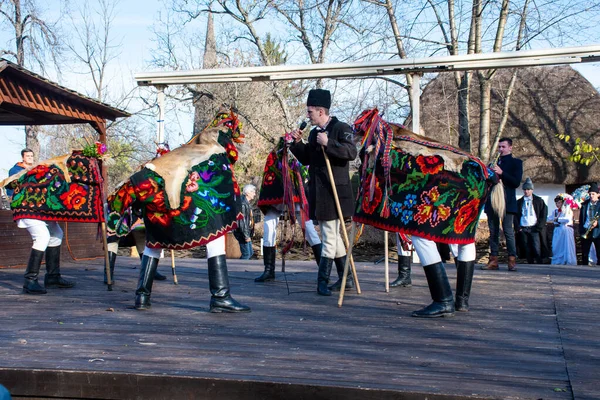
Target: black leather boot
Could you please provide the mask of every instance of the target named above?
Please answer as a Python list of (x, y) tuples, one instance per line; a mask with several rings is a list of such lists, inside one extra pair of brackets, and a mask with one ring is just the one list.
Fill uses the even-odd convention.
[[(338, 276), (338, 280), (332, 285), (328, 287), (331, 291), (340, 291), (342, 282), (344, 269), (347, 257), (348, 256), (342, 256), (344, 257), (335, 258), (334, 261), (336, 268)], [(354, 284), (352, 272), (352, 268), (349, 268), (348, 276), (346, 281), (345, 290), (348, 290), (354, 288)]]
[(34, 249), (31, 250), (30, 256), (24, 276), (23, 293), (32, 294), (45, 294), (48, 292), (38, 282), (38, 277), (41, 265), (42, 260), (45, 252)]
[[(167, 279), (167, 277), (158, 272), (158, 270), (157, 269), (154, 275), (154, 280), (163, 281)], [(143, 253), (139, 255), (140, 260), (142, 260), (143, 256)], [(137, 267), (133, 267), (134, 270)]]
[(276, 247), (269, 247), (263, 246), (264, 271), (262, 275), (254, 279), (255, 282), (262, 282), (273, 281), (275, 278), (275, 273), (276, 251)]
[(329, 277), (331, 272), (333, 261), (332, 259), (325, 257), (321, 257), (318, 272), (318, 282), (317, 291), (319, 295), (327, 296), (331, 296), (332, 294), (329, 288), (328, 289)]
[(455, 307), (456, 311), (463, 311), (465, 312), (469, 310), (469, 306), (468, 302), (472, 285), (475, 261), (458, 261), (457, 268), (456, 294)]
[(218, 256), (212, 257), (207, 260), (208, 266), (209, 287), (211, 292), (210, 311), (214, 313), (226, 312), (230, 313), (243, 312), (251, 312), (250, 308), (241, 304), (231, 297), (226, 260), (226, 255), (220, 255)]
[(455, 309), (452, 291), (450, 285), (443, 263), (439, 261), (439, 263), (429, 265), (424, 267), (424, 269), (426, 276), (433, 303), (422, 309), (412, 313), (412, 317), (422, 317), (426, 318), (443, 317), (449, 317), (454, 316)]
[(136, 291), (135, 306), (135, 310), (146, 310), (151, 308), (151, 304), (150, 300), (154, 278), (159, 259), (143, 255), (142, 258), (140, 274), (138, 284)]
[(48, 247), (46, 250), (46, 273), (44, 281), (46, 288), (70, 288), (75, 286), (75, 282), (66, 280), (61, 277), (60, 270), (60, 245), (53, 247)]
[[(114, 270), (117, 254), (113, 252), (109, 251), (108, 254), (109, 262), (109, 266), (111, 279), (111, 283), (114, 284)], [(104, 267), (104, 284), (107, 284), (107, 280), (106, 267)]]
[(321, 243), (311, 246), (315, 259), (317, 266), (319, 266), (321, 257), (322, 248), (322, 244)]
[(412, 286), (411, 273), (411, 256), (406, 256), (398, 255), (398, 275), (397, 279), (390, 283), (390, 287), (408, 287)]

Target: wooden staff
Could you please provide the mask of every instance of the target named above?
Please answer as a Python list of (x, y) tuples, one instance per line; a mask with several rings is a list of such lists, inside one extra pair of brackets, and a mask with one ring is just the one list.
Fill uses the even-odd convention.
[(384, 248), (385, 256), (384, 260), (385, 260), (384, 264), (385, 282), (385, 292), (389, 294), (389, 265), (388, 246), (389, 246), (388, 242), (389, 238), (388, 231), (384, 231)]
[(173, 281), (175, 285), (178, 285), (178, 281), (176, 273), (175, 264), (175, 259), (174, 250), (171, 250), (171, 265), (172, 269)]
[[(349, 261), (352, 268), (354, 280), (358, 294), (361, 294), (358, 278), (356, 274), (356, 270), (352, 255), (352, 254), (349, 250), (350, 246), (342, 212), (336, 188), (332, 170), (329, 159), (327, 155), (323, 146), (321, 147), (326, 164), (327, 168), (338, 215), (342, 230), (343, 235), (344, 243), (348, 252), (348, 255), (346, 261), (342, 283), (342, 287), (344, 289), (348, 270), (348, 263)], [(342, 288), (339, 292), (343, 293)]]
[(101, 222), (102, 237), (104, 249), (105, 267), (106, 274), (107, 280), (107, 289), (108, 291), (112, 291), (112, 277), (110, 271), (110, 262), (108, 253), (107, 240), (107, 231), (106, 224), (105, 222)]
[[(353, 249), (355, 237), (355, 233), (356, 231), (354, 222), (352, 222), (351, 227), (351, 241), (348, 249), (348, 253), (350, 256), (346, 258), (346, 262), (344, 267), (344, 271), (342, 279), (338, 301), (338, 307), (341, 307), (342, 305), (345, 292), (345, 285), (347, 280), (347, 276), (349, 268), (349, 263), (350, 259)], [(360, 293), (358, 284), (357, 289), (358, 293)], [(355, 282), (358, 282), (357, 278), (355, 278)]]

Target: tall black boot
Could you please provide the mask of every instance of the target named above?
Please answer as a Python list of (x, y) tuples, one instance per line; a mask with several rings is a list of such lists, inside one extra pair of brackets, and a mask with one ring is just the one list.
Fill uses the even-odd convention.
[(159, 259), (143, 255), (142, 257), (140, 274), (138, 284), (136, 291), (135, 305), (135, 309), (140, 310), (146, 310), (151, 308), (151, 304), (150, 300), (154, 278)]
[[(157, 271), (159, 270), (156, 270), (154, 276), (154, 280), (163, 281), (167, 279), (168, 278)], [(140, 260), (142, 260), (143, 254), (144, 253), (140, 254), (139, 255)], [(132, 268), (135, 269), (135, 267)]]
[(398, 275), (397, 279), (390, 283), (390, 287), (408, 287), (412, 286), (411, 273), (411, 256), (406, 256), (398, 255)]
[(238, 312), (251, 312), (250, 308), (241, 304), (231, 297), (226, 260), (226, 255), (220, 255), (218, 256), (212, 257), (207, 260), (208, 266), (209, 287), (211, 292), (210, 311), (214, 313), (225, 312), (233, 313)]
[(263, 246), (264, 271), (262, 275), (254, 279), (255, 282), (262, 282), (273, 281), (275, 278), (275, 273), (276, 251), (276, 247), (271, 247)]
[(321, 243), (311, 246), (315, 259), (317, 266), (319, 266), (321, 257), (322, 248), (322, 244)]
[[(108, 253), (111, 282), (112, 283), (114, 284), (114, 270), (117, 254), (113, 252), (109, 251)], [(107, 280), (106, 267), (104, 267), (104, 284), (108, 284)]]
[(38, 282), (38, 277), (41, 265), (42, 260), (45, 252), (34, 249), (31, 250), (30, 256), (24, 276), (23, 293), (32, 294), (45, 294), (47, 293), (44, 287), (41, 286)]
[(442, 261), (438, 263), (424, 266), (424, 269), (426, 276), (433, 303), (423, 309), (413, 312), (411, 316), (416, 317), (432, 318), (437, 317), (449, 317), (454, 316), (455, 309), (453, 296), (449, 281)]
[[(344, 269), (347, 257), (348, 256), (339, 257), (334, 259), (335, 264), (338, 276), (338, 280), (332, 285), (328, 287), (331, 291), (340, 291), (342, 282)], [(352, 268), (349, 268), (348, 274), (345, 287), (346, 290), (354, 288), (354, 284), (352, 272)]]
[(75, 286), (75, 282), (66, 280), (61, 277), (60, 270), (60, 245), (53, 247), (48, 247), (46, 250), (46, 273), (44, 281), (46, 288), (70, 288)]
[(456, 311), (469, 311), (469, 306), (468, 302), (472, 285), (475, 261), (458, 261), (457, 270), (456, 293), (455, 307)]
[(329, 258), (322, 256), (320, 262), (318, 272), (318, 282), (317, 291), (319, 295), (327, 296), (331, 296), (331, 292), (328, 287), (330, 273), (332, 268), (333, 260)]

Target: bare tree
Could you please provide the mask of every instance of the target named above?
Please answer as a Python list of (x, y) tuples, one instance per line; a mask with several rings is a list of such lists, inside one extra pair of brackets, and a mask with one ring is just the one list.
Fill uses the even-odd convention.
[[(118, 58), (121, 50), (121, 43), (113, 40), (113, 23), (117, 13), (118, 0), (101, 0), (93, 5), (85, 4), (77, 10), (71, 10), (68, 29), (73, 33), (65, 42), (68, 53), (74, 59), (74, 63), (67, 66), (75, 73), (82, 73), (89, 77), (93, 85), (91, 97), (104, 102), (110, 101), (115, 107), (134, 109), (132, 117), (111, 122), (107, 120), (107, 143), (112, 161), (109, 170), (109, 187), (112, 187), (131, 173), (133, 169), (152, 158), (155, 148), (149, 135), (147, 125), (144, 121), (153, 105), (137, 101), (142, 89), (136, 86), (119, 88), (114, 84), (109, 86), (111, 79), (109, 72), (109, 65)], [(71, 125), (46, 129), (46, 135), (51, 138), (47, 147), (47, 156), (62, 154), (75, 148), (80, 148), (97, 140), (97, 133), (88, 125)], [(154, 117), (152, 114), (150, 126), (153, 126)]]
[[(58, 67), (57, 59), (60, 52), (60, 41), (56, 24), (44, 18), (44, 16), (35, 0), (0, 0), (0, 19), (14, 38), (7, 47), (0, 49), (0, 57), (12, 57), (18, 65), (27, 68), (37, 67), (43, 74), (46, 70), (46, 63), (49, 57)], [(40, 129), (36, 126), (25, 126), (26, 146), (34, 151), (35, 156), (39, 158), (40, 146), (38, 135)]]

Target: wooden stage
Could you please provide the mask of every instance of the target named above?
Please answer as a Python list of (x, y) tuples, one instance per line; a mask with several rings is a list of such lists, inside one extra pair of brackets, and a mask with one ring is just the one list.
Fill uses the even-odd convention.
[[(527, 399), (600, 399), (600, 267), (520, 265), (518, 272), (476, 270), (470, 312), (458, 314), (453, 318), (427, 320), (410, 318), (410, 312), (429, 303), (430, 299), (422, 268), (413, 268), (413, 287), (383, 292), (383, 266), (357, 262), (363, 294), (349, 291), (342, 308), (337, 308), (337, 296), (323, 297), (316, 294), (316, 267), (313, 262), (288, 261), (286, 266), (290, 295), (281, 271), (275, 283), (257, 284), (252, 281), (262, 270), (262, 260), (228, 260), (233, 297), (253, 308), (248, 314), (208, 314), (209, 295), (205, 260), (177, 259), (179, 286), (173, 285), (171, 275), (167, 282), (155, 282), (152, 311), (138, 312), (132, 308), (138, 271), (136, 258), (117, 258), (116, 283), (111, 293), (102, 283), (102, 260), (63, 264), (63, 274), (78, 281), (75, 289), (54, 289), (44, 296), (21, 295), (23, 269), (0, 269), (0, 382), (10, 390), (14, 398), (75, 399), (453, 399), (466, 398)], [(453, 285), (457, 270), (450, 264), (447, 271)], [(170, 275), (169, 258), (158, 269)], [(392, 280), (397, 269), (391, 265)]]

